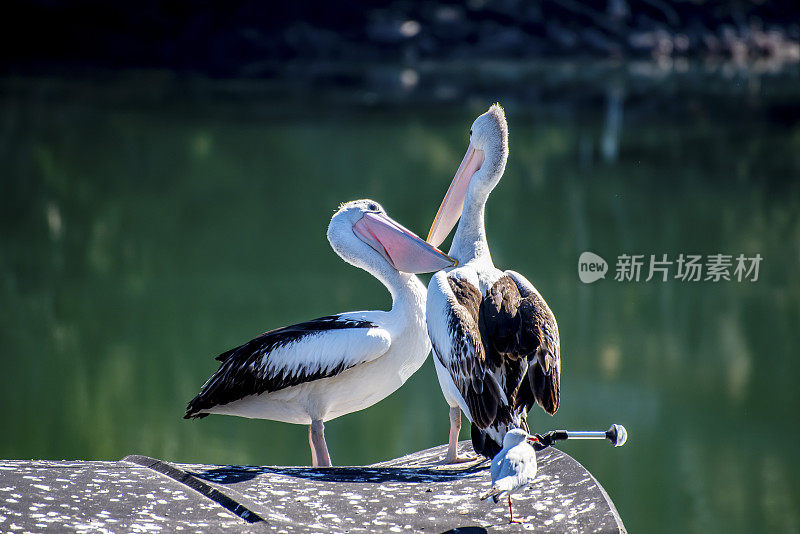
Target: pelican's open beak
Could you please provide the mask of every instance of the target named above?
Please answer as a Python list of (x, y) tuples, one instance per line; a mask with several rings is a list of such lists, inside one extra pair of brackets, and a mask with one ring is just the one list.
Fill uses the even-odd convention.
[(438, 271), (456, 265), (456, 261), (433, 246), (424, 241), (418, 236), (387, 216), (375, 213), (367, 213), (353, 225), (354, 233), (362, 240), (378, 252), (397, 270), (409, 273), (422, 273)]
[(432, 245), (439, 246), (444, 240), (458, 221), (461, 215), (465, 198), (470, 181), (473, 176), (481, 167), (484, 161), (484, 151), (476, 148), (470, 143), (466, 153), (454, 177), (432, 224), (427, 240)]

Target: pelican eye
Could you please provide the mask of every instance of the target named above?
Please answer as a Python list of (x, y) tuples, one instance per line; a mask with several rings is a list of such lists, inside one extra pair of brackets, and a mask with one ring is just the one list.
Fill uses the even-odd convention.
[(473, 130), (472, 132), (472, 128), (469, 132), (469, 135), (472, 136)]
[(370, 203), (367, 208), (371, 211), (376, 211), (378, 210), (378, 206), (374, 203)]

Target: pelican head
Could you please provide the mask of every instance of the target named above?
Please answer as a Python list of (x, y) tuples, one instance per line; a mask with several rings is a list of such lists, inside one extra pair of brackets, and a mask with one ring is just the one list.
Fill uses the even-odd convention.
[(410, 273), (433, 272), (456, 265), (454, 260), (389, 217), (381, 205), (369, 199), (362, 199), (342, 204), (332, 218), (328, 228), (327, 236), (332, 247), (344, 260), (353, 265), (372, 272), (376, 266), (387, 263), (395, 270)]
[(508, 449), (517, 445), (527, 440), (531, 444), (538, 443), (538, 438), (529, 434), (522, 429), (515, 428), (508, 431), (503, 438), (503, 448)]
[(470, 130), (470, 142), (466, 153), (452, 181), (430, 229), (427, 241), (435, 246), (439, 246), (444, 240), (458, 221), (461, 215), (465, 200), (469, 196), (472, 202), (484, 202), (502, 177), (508, 155), (508, 128), (503, 109), (497, 102), (474, 121)]

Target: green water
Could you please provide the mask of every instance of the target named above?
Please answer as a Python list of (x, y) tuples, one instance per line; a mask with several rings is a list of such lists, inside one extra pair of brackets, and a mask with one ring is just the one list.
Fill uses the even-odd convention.
[[(489, 201), (486, 225), (496, 264), (522, 272), (535, 283), (557, 316), (563, 344), (562, 405), (553, 419), (536, 408), (531, 417), (535, 429), (603, 429), (613, 422), (625, 423), (631, 438), (621, 450), (595, 442), (562, 445), (604, 484), (631, 532), (799, 532), (800, 462), (797, 457), (800, 362), (800, 132), (797, 81), (773, 90), (769, 80), (722, 79), (699, 85), (664, 79), (657, 100), (622, 79), (573, 99), (569, 89), (530, 99), (501, 92), (448, 105), (403, 101), (366, 106), (319, 94), (285, 99), (249, 87), (194, 90), (195, 82), (128, 83), (4, 80), (0, 90), (0, 458), (117, 459), (132, 452), (192, 463), (308, 464), (307, 430), (301, 426), (217, 416), (194, 422), (181, 420), (185, 405), (216, 366), (212, 357), (268, 329), (343, 310), (389, 308), (389, 294), (370, 276), (343, 263), (329, 248), (324, 231), (338, 202), (368, 196), (381, 202), (395, 219), (424, 235), (464, 150), (470, 121), (495, 98), (506, 104), (511, 134), (511, 154), (505, 177)], [(430, 360), (402, 389), (373, 408), (329, 422), (325, 429), (334, 464), (366, 464), (446, 442), (447, 410)], [(762, 254), (758, 282), (614, 282), (614, 262), (619, 254)], [(587, 286), (577, 279), (577, 258), (589, 249), (611, 263), (607, 278)], [(716, 92), (714, 86), (743, 86), (741, 90)]]

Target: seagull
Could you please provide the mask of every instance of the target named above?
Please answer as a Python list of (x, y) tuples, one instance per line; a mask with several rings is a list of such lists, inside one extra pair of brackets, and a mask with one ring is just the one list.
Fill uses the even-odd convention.
[(308, 425), (313, 467), (332, 466), (324, 435), (324, 422), (372, 406), (399, 388), (424, 362), (431, 348), (425, 325), (425, 287), (413, 273), (432, 272), (454, 264), (454, 260), (391, 219), (377, 202), (366, 199), (342, 204), (330, 221), (327, 236), (334, 251), (346, 262), (374, 275), (392, 293), (391, 311), (359, 311), (327, 316), (267, 332), (218, 356), (219, 366), (188, 405), (184, 418), (202, 418), (212, 413)]
[(528, 435), (523, 429), (510, 429), (503, 438), (503, 448), (492, 458), (490, 470), (492, 485), (489, 491), (481, 496), (481, 501), (491, 497), (496, 504), (505, 495), (507, 496), (510, 516), (510, 523), (521, 523), (514, 520), (511, 497), (512, 494), (526, 488), (535, 479), (537, 472), (537, 463), (535, 451), (532, 445), (538, 442), (538, 437)]
[(558, 410), (560, 398), (560, 342), (556, 319), (545, 301), (531, 282), (515, 271), (495, 268), (489, 251), (484, 224), (484, 212), (488, 197), (503, 175), (508, 155), (508, 129), (503, 109), (497, 103), (475, 120), (470, 131), (469, 146), (434, 220), (427, 240), (434, 246), (439, 246), (458, 221), (458, 226), (448, 255), (458, 262), (456, 266), (437, 272), (429, 282), (427, 298), (427, 328), (433, 346), (435, 370), (445, 399), (450, 407), (450, 434), (445, 463), (464, 461), (456, 456), (462, 411), (470, 421), (473, 447), (478, 454), (490, 459), (500, 450), (506, 431), (511, 428), (529, 429), (526, 421), (528, 412), (536, 402), (551, 416)]

